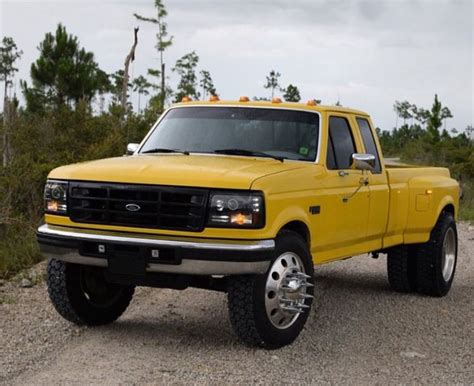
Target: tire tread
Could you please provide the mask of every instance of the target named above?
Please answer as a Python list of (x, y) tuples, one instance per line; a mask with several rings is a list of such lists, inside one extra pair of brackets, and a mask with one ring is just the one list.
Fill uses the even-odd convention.
[(417, 274), (418, 292), (421, 294), (437, 297), (441, 297), (447, 294), (450, 288), (452, 279), (447, 285), (439, 276), (438, 267), (441, 252), (442, 244), (444, 240), (444, 234), (447, 228), (454, 225), (456, 231), (454, 219), (451, 213), (443, 212), (431, 233), (429, 241), (420, 245), (418, 252)]
[(90, 305), (77, 302), (78, 292), (82, 290), (72, 281), (78, 273), (79, 266), (54, 259), (50, 259), (47, 268), (47, 281), (48, 293), (51, 301), (57, 312), (65, 319), (77, 325), (85, 325), (94, 326), (103, 325), (111, 323), (120, 317), (128, 307), (132, 299), (134, 292), (134, 286), (124, 286), (117, 302), (106, 308), (97, 309)]
[(50, 299), (57, 312), (64, 318), (69, 321), (78, 325), (85, 325), (84, 321), (79, 316), (74, 309), (70, 302), (66, 285), (66, 264), (60, 261), (52, 259), (48, 262), (47, 271), (47, 286)]
[(409, 293), (416, 290), (416, 260), (417, 258), (416, 251), (412, 248), (406, 245), (400, 245), (402, 246), (395, 247), (390, 250), (387, 255), (387, 269), (389, 284), (394, 291), (402, 293)]
[(258, 332), (253, 311), (253, 302), (252, 300), (254, 291), (255, 279), (254, 275), (243, 276), (243, 275), (231, 279), (229, 283), (228, 290), (229, 311), (230, 321), (233, 328), (238, 337), (247, 345), (252, 346), (260, 346), (263, 344), (263, 340)]

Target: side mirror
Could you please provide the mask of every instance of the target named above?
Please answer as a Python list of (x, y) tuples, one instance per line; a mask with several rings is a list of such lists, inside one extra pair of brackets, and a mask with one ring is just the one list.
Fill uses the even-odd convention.
[(363, 171), (368, 170), (372, 171), (375, 169), (376, 161), (376, 157), (371, 154), (355, 153), (353, 154), (352, 155), (352, 163), (351, 167), (352, 169), (361, 170)]
[(126, 154), (129, 155), (133, 155), (138, 149), (140, 144), (136, 143), (130, 143), (127, 145), (127, 149)]

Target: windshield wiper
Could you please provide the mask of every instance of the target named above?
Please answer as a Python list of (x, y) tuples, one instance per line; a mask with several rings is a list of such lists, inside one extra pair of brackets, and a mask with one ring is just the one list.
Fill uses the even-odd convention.
[(185, 155), (189, 155), (189, 152), (175, 149), (161, 148), (155, 148), (151, 149), (144, 151), (140, 152), (143, 154), (156, 153), (180, 153)]
[(263, 152), (247, 150), (246, 149), (230, 148), (228, 149), (219, 149), (212, 151), (217, 154), (239, 155), (246, 156), (267, 157), (272, 158), (281, 162), (285, 159), (287, 159), (287, 157), (283, 157), (277, 156)]

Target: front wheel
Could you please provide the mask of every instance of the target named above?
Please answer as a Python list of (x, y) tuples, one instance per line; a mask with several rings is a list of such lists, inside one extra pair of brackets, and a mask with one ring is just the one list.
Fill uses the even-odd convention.
[(48, 261), (47, 276), (48, 293), (53, 304), (58, 313), (67, 320), (79, 325), (87, 325), (91, 326), (108, 324), (116, 320), (127, 308), (132, 298), (135, 287), (116, 284), (106, 282), (103, 268), (79, 265), (52, 259)]
[(228, 290), (228, 302), (230, 318), (233, 329), (242, 341), (248, 345), (273, 349), (290, 344), (297, 338), (303, 328), (310, 311), (313, 298), (314, 272), (311, 255), (305, 242), (297, 233), (289, 231), (282, 231), (276, 239), (275, 257), (265, 275), (243, 275), (230, 278)]

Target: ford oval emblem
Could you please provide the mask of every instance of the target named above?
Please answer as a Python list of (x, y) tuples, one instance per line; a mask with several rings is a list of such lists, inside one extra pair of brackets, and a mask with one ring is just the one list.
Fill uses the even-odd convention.
[(125, 206), (125, 209), (132, 212), (136, 212), (141, 210), (141, 207), (138, 205), (134, 203), (130, 203)]

